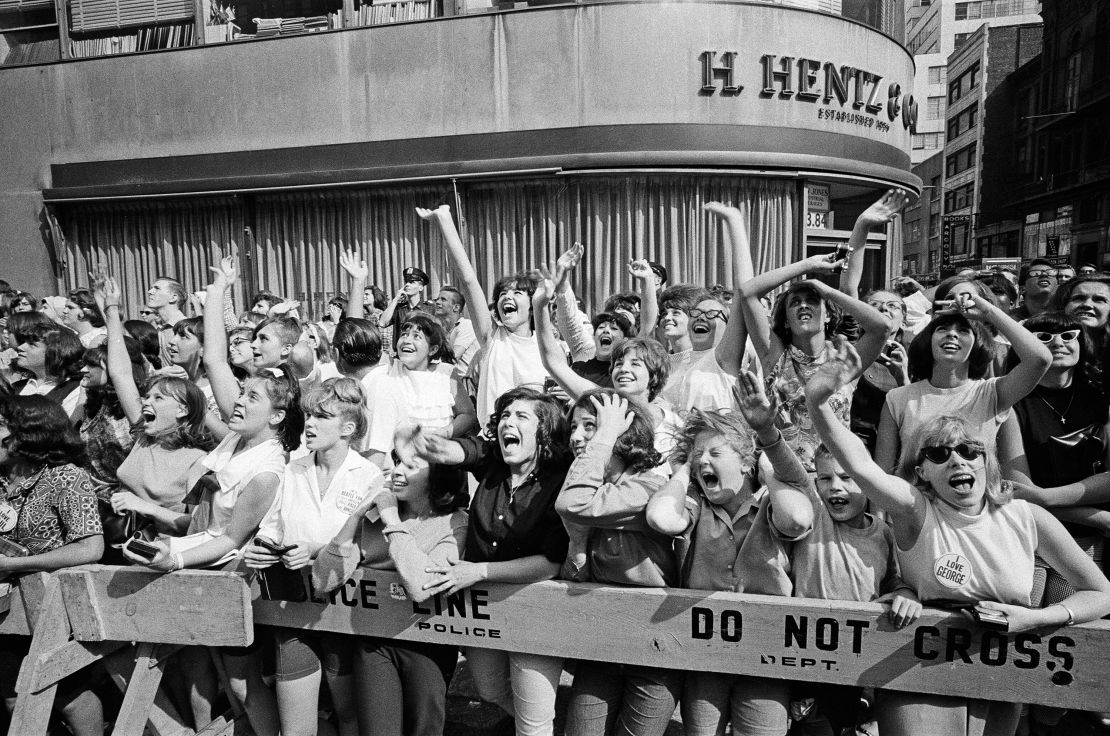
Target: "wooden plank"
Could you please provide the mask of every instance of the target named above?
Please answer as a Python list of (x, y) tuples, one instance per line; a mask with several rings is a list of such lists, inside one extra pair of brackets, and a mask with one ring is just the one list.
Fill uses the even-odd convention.
[[(54, 575), (60, 580), (66, 580), (71, 597), (86, 593), (94, 602), (103, 630), (103, 637), (110, 640), (176, 644), (202, 644), (206, 646), (246, 646), (254, 640), (249, 588), (243, 576), (234, 573), (196, 570), (185, 570), (164, 574), (140, 568), (91, 565), (59, 571)], [(68, 583), (69, 578), (87, 576), (88, 588)]]
[[(147, 714), (146, 731), (151, 736), (194, 736), (194, 730), (187, 726), (163, 689), (159, 688), (156, 692)], [(135, 648), (130, 647), (104, 659), (103, 666), (120, 691), (126, 694), (130, 677), (134, 671)], [(159, 661), (166, 661), (181, 648), (181, 645), (160, 645), (157, 654)]]
[(141, 643), (137, 647), (132, 674), (112, 732), (112, 736), (142, 736), (148, 720), (147, 715), (154, 702), (163, 675), (165, 664), (165, 657), (159, 654), (159, 648), (166, 646), (147, 643)]
[(59, 586), (54, 577), (46, 581), (45, 593), (37, 619), (30, 649), (22, 664), (16, 685), (17, 701), (10, 720), (9, 733), (24, 736), (45, 736), (53, 706), (57, 685), (51, 684), (40, 689), (33, 688), (45, 655), (64, 644), (69, 639), (70, 630)]
[(22, 576), (13, 588), (8, 612), (0, 617), (0, 634), (30, 636), (45, 594), (45, 585), (50, 576), (44, 573), (35, 573)]
[(364, 570), (327, 599), (304, 603), (254, 600), (255, 619), (258, 623), (478, 647), (687, 670), (730, 672), (775, 678), (843, 684), (1094, 710), (1110, 710), (1110, 656), (1110, 621), (1018, 634), (985, 631), (957, 613), (927, 610), (913, 626), (898, 630), (887, 619), (885, 607), (877, 604), (823, 601), (674, 589), (632, 589), (553, 581), (525, 586), (481, 584), (449, 598), (439, 597), (420, 605), (408, 600), (396, 574)]
[(235, 718), (230, 711), (218, 717), (205, 727), (197, 732), (195, 736), (235, 736), (235, 734), (247, 734), (251, 733), (246, 713)]
[(58, 577), (63, 599), (67, 612), (74, 637), (82, 641), (103, 641), (107, 639), (104, 623), (101, 617), (94, 592), (91, 571), (75, 571), (74, 573)]
[(84, 642), (68, 641), (53, 649), (42, 654), (34, 679), (28, 683), (31, 691), (38, 691), (53, 683), (90, 665), (117, 650), (126, 646), (126, 642)]

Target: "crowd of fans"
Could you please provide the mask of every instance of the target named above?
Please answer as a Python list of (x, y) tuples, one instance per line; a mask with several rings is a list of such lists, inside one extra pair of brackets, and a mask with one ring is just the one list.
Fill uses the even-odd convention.
[[(744, 211), (717, 202), (705, 206), (729, 235), (734, 290), (670, 283), (665, 267), (641, 260), (627, 266), (634, 289), (612, 294), (596, 314), (584, 315), (570, 285), (582, 246), (531, 272), (505, 275), (486, 294), (446, 207), (415, 213), (442, 233), (454, 284), (427, 298), (428, 275), (416, 265), (404, 270), (404, 286), (392, 299), (370, 283), (360, 254), (341, 255), (350, 290), (332, 299), (321, 323), (300, 319), (297, 303), (263, 291), (237, 317), (230, 298), (238, 279), (237, 254), (225, 256), (199, 298), (170, 275), (151, 283), (145, 305), (123, 304), (117, 278), (98, 268), (86, 287), (44, 298), (5, 288), (0, 303), (0, 570), (2, 595), (20, 574), (101, 561), (171, 572), (184, 568), (245, 567), (260, 574), (267, 595), (309, 584), (320, 595), (342, 586), (360, 568), (397, 571), (414, 602), (484, 582), (528, 583), (550, 579), (887, 603), (893, 624), (906, 627), (932, 602), (1003, 620), (1011, 632), (1068, 625), (1110, 615), (1110, 584), (1102, 571), (1104, 538), (1110, 531), (1105, 353), (1109, 347), (1110, 279), (1034, 259), (1018, 279), (1002, 271), (964, 271), (927, 291), (909, 277), (860, 296), (864, 242), (901, 210), (905, 196), (892, 190), (859, 215), (845, 256), (817, 256), (756, 275)], [(584, 661), (482, 648), (462, 648), (479, 695), (504, 709), (520, 736), (552, 734), (560, 677), (573, 672), (565, 732), (573, 736), (661, 736), (678, 707), (687, 735), (750, 735), (876, 733), (893, 735), (964, 734), (982, 704), (954, 697), (880, 691), (864, 713), (858, 688)], [(198, 728), (225, 696), (260, 736), (313, 734), (433, 736), (443, 732), (447, 689), (460, 658), (456, 647), (274, 627), (260, 630), (251, 648), (182, 649), (163, 687)], [(87, 680), (68, 679), (58, 693), (58, 708), (73, 734), (103, 734), (106, 708)], [(1048, 732), (1060, 711), (989, 703), (986, 733)], [(0, 688), (10, 704), (28, 641), (0, 637)], [(960, 559), (960, 576), (947, 573), (945, 559)]]

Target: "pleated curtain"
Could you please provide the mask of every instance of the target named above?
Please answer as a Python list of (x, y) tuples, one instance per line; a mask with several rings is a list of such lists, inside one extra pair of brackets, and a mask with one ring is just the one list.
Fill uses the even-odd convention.
[[(69, 288), (87, 285), (89, 272), (95, 264), (103, 264), (120, 280), (127, 317), (134, 317), (139, 306), (145, 303), (145, 292), (157, 277), (167, 275), (179, 279), (188, 291), (202, 290), (212, 277), (209, 268), (236, 244), (241, 244), (245, 222), (242, 202), (234, 197), (196, 198), (168, 201), (77, 205), (64, 211), (63, 226), (67, 240), (66, 283)], [(237, 297), (237, 303), (242, 304), (241, 292)]]
[(529, 180), (507, 180), (301, 192), (151, 204), (84, 206), (72, 209), (67, 216), (70, 282), (83, 283), (88, 264), (105, 258), (113, 270), (126, 274), (129, 301), (158, 273), (178, 274), (190, 290), (203, 288), (209, 277), (207, 269), (232, 242), (242, 243), (243, 224), (252, 223), (256, 249), (241, 259), (247, 288), (263, 288), (303, 302), (303, 313), (318, 319), (328, 299), (348, 288), (338, 260), (343, 249), (356, 249), (368, 263), (371, 281), (392, 296), (401, 285), (404, 267), (420, 266), (432, 278), (428, 295), (456, 279), (449, 270), (438, 228), (416, 217), (415, 208), (450, 204), (475, 269), (488, 294), (497, 278), (554, 261), (563, 250), (578, 241), (586, 247), (584, 259), (572, 278), (572, 285), (589, 310), (597, 309), (609, 294), (633, 287), (626, 266), (635, 257), (660, 262), (669, 270), (671, 283), (722, 284), (732, 288), (732, 249), (722, 225), (701, 208), (707, 202), (720, 201), (740, 207), (748, 223), (757, 273), (783, 265), (800, 256), (797, 225), (798, 189), (796, 181), (727, 176), (655, 175), (647, 176), (571, 176)]

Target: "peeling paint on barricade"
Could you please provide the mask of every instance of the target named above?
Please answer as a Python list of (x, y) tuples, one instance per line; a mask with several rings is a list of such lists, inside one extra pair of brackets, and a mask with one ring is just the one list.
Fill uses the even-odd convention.
[(485, 584), (418, 603), (405, 595), (398, 576), (387, 572), (361, 571), (337, 590), (304, 603), (262, 600), (256, 593), (253, 612), (258, 623), (460, 645), (687, 670), (728, 672), (783, 679), (813, 681), (1097, 710), (1110, 708), (1110, 658), (1101, 655), (1110, 645), (1110, 622), (1013, 634), (980, 628), (958, 613), (928, 609), (915, 624), (900, 630), (891, 624), (882, 605), (672, 589), (634, 589), (551, 581), (529, 585)]

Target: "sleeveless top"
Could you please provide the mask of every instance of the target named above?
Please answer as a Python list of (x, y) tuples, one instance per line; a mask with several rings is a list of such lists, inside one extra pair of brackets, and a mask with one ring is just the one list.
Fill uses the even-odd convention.
[[(800, 460), (807, 470), (813, 472), (815, 450), (821, 443), (808, 412), (805, 399), (805, 384), (827, 360), (831, 350), (831, 343), (826, 342), (825, 348), (818, 356), (810, 356), (792, 345), (787, 345), (779, 359), (767, 374), (765, 384), (769, 396), (773, 394), (777, 401), (778, 416), (775, 422), (788, 445), (797, 453)], [(830, 399), (829, 404), (836, 416), (845, 426), (849, 426), (852, 398), (857, 380), (840, 388)]]
[(978, 515), (965, 514), (926, 494), (927, 503), (924, 524), (914, 545), (906, 551), (896, 546), (896, 554), (904, 581), (914, 588), (922, 601), (953, 600), (973, 602), (986, 600), (1029, 607), (1033, 583), (1034, 555), (1038, 542), (1036, 524), (1029, 504), (1021, 500), (1013, 500), (1001, 506), (989, 505)]

